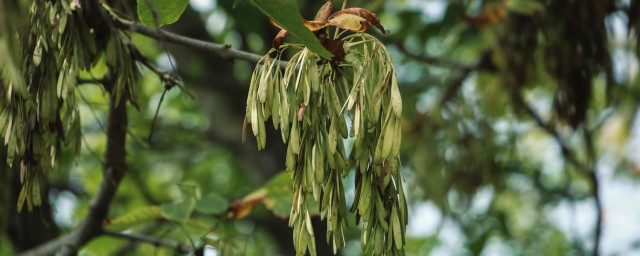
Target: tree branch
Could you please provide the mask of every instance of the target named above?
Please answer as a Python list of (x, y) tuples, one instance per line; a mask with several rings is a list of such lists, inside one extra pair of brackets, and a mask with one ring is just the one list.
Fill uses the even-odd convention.
[[(159, 40), (165, 40), (168, 42), (190, 47), (196, 49), (208, 51), (228, 60), (240, 59), (255, 63), (259, 62), (263, 56), (256, 54), (234, 49), (228, 44), (218, 44), (191, 38), (180, 35), (160, 29), (155, 29), (144, 26), (138, 23), (114, 17), (113, 18), (113, 24), (120, 29), (127, 30), (134, 32)], [(280, 61), (279, 65), (284, 68), (286, 65), (287, 61)]]
[(478, 65), (470, 64), (472, 65), (467, 65), (453, 61), (448, 60), (428, 55), (422, 54), (417, 54), (410, 51), (405, 47), (403, 43), (399, 42), (398, 43), (394, 43), (399, 51), (411, 58), (428, 64), (445, 67), (445, 68), (458, 69), (468, 70), (477, 68)]
[(602, 232), (602, 215), (603, 211), (602, 206), (602, 202), (600, 192), (600, 186), (595, 167), (597, 158), (595, 150), (595, 146), (593, 140), (593, 131), (590, 131), (585, 128), (583, 131), (588, 161), (587, 165), (589, 166), (588, 174), (592, 189), (596, 211), (596, 219), (594, 239), (594, 248), (592, 254), (594, 256), (598, 256), (600, 251), (600, 244)]
[(517, 104), (524, 108), (528, 115), (533, 118), (537, 125), (555, 139), (556, 143), (560, 148), (562, 155), (566, 159), (577, 169), (583, 174), (588, 174), (589, 168), (580, 162), (556, 129), (551, 125), (543, 120), (541, 116), (527, 103), (519, 93), (514, 93), (515, 97), (514, 98)]
[(166, 89), (171, 89), (172, 87), (181, 83), (181, 79), (170, 72), (164, 70), (154, 64), (139, 51), (138, 48), (131, 44), (130, 49), (132, 55), (137, 61), (141, 63), (154, 73), (161, 79), (164, 84)]
[(115, 104), (116, 100), (115, 95), (111, 95), (109, 112), (107, 124), (107, 144), (105, 154), (105, 163), (103, 167), (103, 177), (98, 192), (93, 199), (89, 207), (88, 213), (83, 223), (77, 228), (69, 234), (23, 253), (22, 255), (52, 255), (56, 251), (60, 255), (76, 255), (79, 248), (103, 233), (102, 223), (106, 216), (109, 210), (110, 204), (116, 192), (118, 185), (124, 176), (126, 167), (125, 162), (126, 151), (125, 146), (128, 121), (127, 119), (126, 104), (126, 100), (121, 100), (119, 105)]
[(465, 65), (451, 62), (443, 60), (439, 60), (434, 57), (423, 57), (415, 56), (408, 52), (404, 48), (400, 48), (404, 53), (415, 58), (421, 58), (425, 63), (430, 63), (430, 60), (437, 61), (450, 68), (455, 69), (459, 69), (460, 75), (453, 79), (446, 88), (442, 95), (443, 95), (439, 101), (439, 104), (441, 107), (455, 96), (455, 93), (459, 91), (463, 84), (463, 83), (473, 71), (484, 70), (489, 70), (493, 69), (493, 65), (491, 61), (491, 52), (489, 51), (483, 53), (481, 59), (471, 65)]
[(602, 232), (602, 223), (603, 215), (602, 203), (599, 186), (600, 186), (596, 170), (596, 158), (597, 158), (593, 141), (593, 132), (600, 127), (602, 122), (606, 119), (608, 115), (605, 115), (604, 119), (599, 122), (591, 131), (585, 127), (583, 131), (584, 139), (586, 145), (587, 163), (585, 164), (581, 163), (570, 149), (555, 127), (544, 121), (541, 117), (523, 98), (519, 93), (515, 93), (515, 99), (516, 103), (524, 107), (528, 115), (534, 119), (538, 126), (545, 130), (548, 134), (552, 136), (560, 148), (564, 158), (568, 160), (580, 173), (587, 176), (592, 187), (592, 196), (594, 197), (596, 212), (596, 218), (594, 240), (594, 247), (592, 255), (597, 256), (599, 255)]
[(194, 248), (172, 241), (170, 241), (138, 234), (133, 234), (117, 232), (115, 231), (105, 230), (104, 233), (106, 235), (126, 239), (133, 242), (143, 242), (152, 244), (156, 246), (163, 246), (168, 247), (179, 253), (192, 253)]

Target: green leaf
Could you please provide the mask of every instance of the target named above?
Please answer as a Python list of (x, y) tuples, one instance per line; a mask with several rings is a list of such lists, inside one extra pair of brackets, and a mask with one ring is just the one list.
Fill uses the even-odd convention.
[(265, 199), (265, 206), (273, 212), (277, 216), (285, 218), (289, 216), (292, 206), (293, 192), (291, 184), (291, 172), (281, 172), (267, 183), (265, 187), (267, 190), (267, 195)]
[(111, 220), (107, 225), (108, 228), (116, 230), (123, 230), (128, 229), (136, 225), (153, 221), (163, 216), (162, 215), (160, 208), (156, 206), (143, 206), (122, 215), (116, 218)]
[[(138, 0), (137, 5), (137, 13), (140, 20), (144, 25), (151, 27), (158, 27), (176, 22), (184, 11), (189, 1), (187, 0)], [(153, 13), (155, 13), (157, 17), (157, 23)]]
[(292, 35), (301, 41), (310, 50), (315, 53), (326, 59), (330, 59), (334, 56), (323, 47), (319, 40), (316, 37), (308, 28), (304, 26), (304, 20), (298, 11), (298, 10), (295, 0), (249, 0), (253, 5), (283, 28), (285, 29)]
[(197, 200), (195, 207), (196, 211), (203, 213), (210, 214), (219, 214), (223, 213), (227, 210), (229, 205), (228, 201), (224, 198), (217, 194), (209, 194)]
[(160, 208), (163, 216), (168, 219), (180, 222), (187, 220), (191, 214), (196, 204), (195, 191), (195, 187), (184, 185), (181, 187), (183, 196), (183, 201), (178, 203), (166, 204), (161, 205)]

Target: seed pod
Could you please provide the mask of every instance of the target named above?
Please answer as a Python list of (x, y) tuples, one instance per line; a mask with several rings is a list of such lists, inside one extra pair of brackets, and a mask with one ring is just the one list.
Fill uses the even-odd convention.
[(289, 109), (289, 102), (288, 93), (285, 88), (285, 85), (281, 83), (280, 86), (280, 93), (281, 99), (280, 103), (281, 107), (280, 112), (280, 126), (283, 142), (285, 142), (286, 143), (289, 138), (290, 123), (288, 122), (290, 121), (289, 116), (290, 118)]
[(374, 255), (382, 255), (382, 251), (384, 240), (383, 234), (383, 230), (379, 227), (381, 226), (377, 226), (375, 229), (374, 249)]
[(299, 134), (298, 129), (298, 122), (296, 121), (294, 121), (291, 129), (290, 136), (289, 135), (290, 140), (289, 142), (292, 146), (293, 153), (294, 153), (299, 156), (300, 150)]
[(392, 227), (393, 234), (393, 238), (396, 248), (396, 249), (400, 250), (403, 246), (403, 234), (401, 225), (397, 210), (396, 204), (394, 204), (392, 208), (391, 214), (391, 218), (393, 229)]
[(257, 96), (258, 100), (262, 103), (266, 103), (267, 92), (270, 75), (270, 60), (267, 56), (264, 60), (262, 67), (260, 71), (260, 78), (258, 84)]
[[(388, 158), (391, 154), (391, 150), (393, 146), (395, 137), (394, 138), (395, 130), (395, 122), (396, 118), (390, 117), (383, 131), (384, 133), (383, 140), (383, 144), (381, 148), (381, 158), (384, 159)], [(380, 162), (382, 161), (378, 162), (376, 163), (382, 163)]]
[(327, 144), (328, 150), (330, 155), (332, 155), (336, 152), (337, 142), (338, 142), (337, 135), (337, 125), (335, 121), (336, 118), (332, 118), (332, 120), (329, 128), (329, 132), (327, 140)]
[(313, 152), (315, 175), (316, 182), (321, 184), (324, 180), (324, 175), (325, 171), (324, 166), (324, 162), (323, 151), (316, 148), (317, 144), (313, 146)]
[(278, 80), (275, 84), (273, 90), (273, 100), (271, 110), (272, 114), (271, 116), (274, 129), (278, 129), (280, 125), (280, 114), (281, 110), (280, 99), (279, 80), (278, 78)]
[(390, 155), (390, 157), (398, 157), (400, 153), (400, 147), (402, 140), (402, 128), (400, 120), (396, 120), (394, 130), (394, 140)]
[(398, 119), (401, 118), (402, 110), (402, 101), (397, 82), (396, 78), (396, 74), (394, 73), (391, 77), (391, 95), (390, 99), (392, 108), (394, 112), (394, 113)]

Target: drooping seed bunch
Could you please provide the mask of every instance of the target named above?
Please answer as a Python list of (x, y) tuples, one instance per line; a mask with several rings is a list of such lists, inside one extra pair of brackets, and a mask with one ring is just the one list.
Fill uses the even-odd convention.
[[(75, 90), (81, 73), (89, 70), (100, 61), (103, 54), (107, 66), (112, 69), (114, 84), (106, 90), (112, 90), (118, 97), (128, 99), (135, 104), (137, 89), (138, 69), (126, 43), (129, 39), (125, 33), (107, 28), (99, 29), (93, 28), (78, 1), (32, 1), (27, 11), (18, 14), (6, 13), (15, 17), (6, 20), (6, 35), (0, 35), (0, 136), (3, 140), (7, 150), (7, 162), (10, 166), (15, 162), (20, 162), (20, 179), (23, 185), (18, 198), (18, 207), (20, 211), (25, 204), (29, 210), (41, 204), (40, 179), (49, 172), (58, 168), (60, 155), (63, 145), (68, 145), (78, 158), (81, 147), (81, 125)], [(20, 9), (14, 6), (14, 10)]]
[[(318, 202), (321, 219), (326, 219), (328, 229), (326, 237), (332, 244), (335, 251), (345, 245), (343, 229), (347, 222), (347, 207), (342, 180), (351, 170), (355, 170), (356, 195), (350, 211), (357, 213), (356, 222), (363, 222), (361, 241), (362, 249), (368, 254), (398, 255), (403, 253), (405, 230), (408, 216), (400, 169), (401, 118), (402, 102), (393, 65), (384, 45), (374, 37), (365, 33), (356, 33), (342, 38), (345, 55), (344, 61), (331, 61), (320, 58), (306, 48), (288, 44), (283, 44), (277, 52), (273, 49), (266, 54), (256, 67), (252, 76), (247, 103), (245, 129), (250, 124), (260, 150), (266, 146), (265, 121), (271, 118), (275, 128), (280, 130), (284, 143), (288, 142), (286, 169), (292, 172), (294, 196), (289, 223), (294, 229), (294, 244), (299, 255), (308, 251), (315, 255), (315, 235), (311, 226), (312, 201)], [(283, 52), (299, 49), (281, 70)], [(347, 138), (352, 147), (348, 152), (344, 145)]]

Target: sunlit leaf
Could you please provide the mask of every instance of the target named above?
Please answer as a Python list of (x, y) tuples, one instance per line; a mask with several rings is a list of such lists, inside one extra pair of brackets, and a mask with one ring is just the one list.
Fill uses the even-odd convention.
[(124, 230), (132, 227), (136, 225), (149, 222), (157, 219), (162, 217), (162, 212), (159, 207), (155, 206), (144, 206), (131, 211), (126, 213), (111, 220), (106, 222), (106, 226), (110, 229), (120, 230)]
[(158, 27), (176, 22), (184, 11), (189, 2), (188, 0), (137, 0), (137, 11), (140, 21), (145, 25), (151, 27)]

